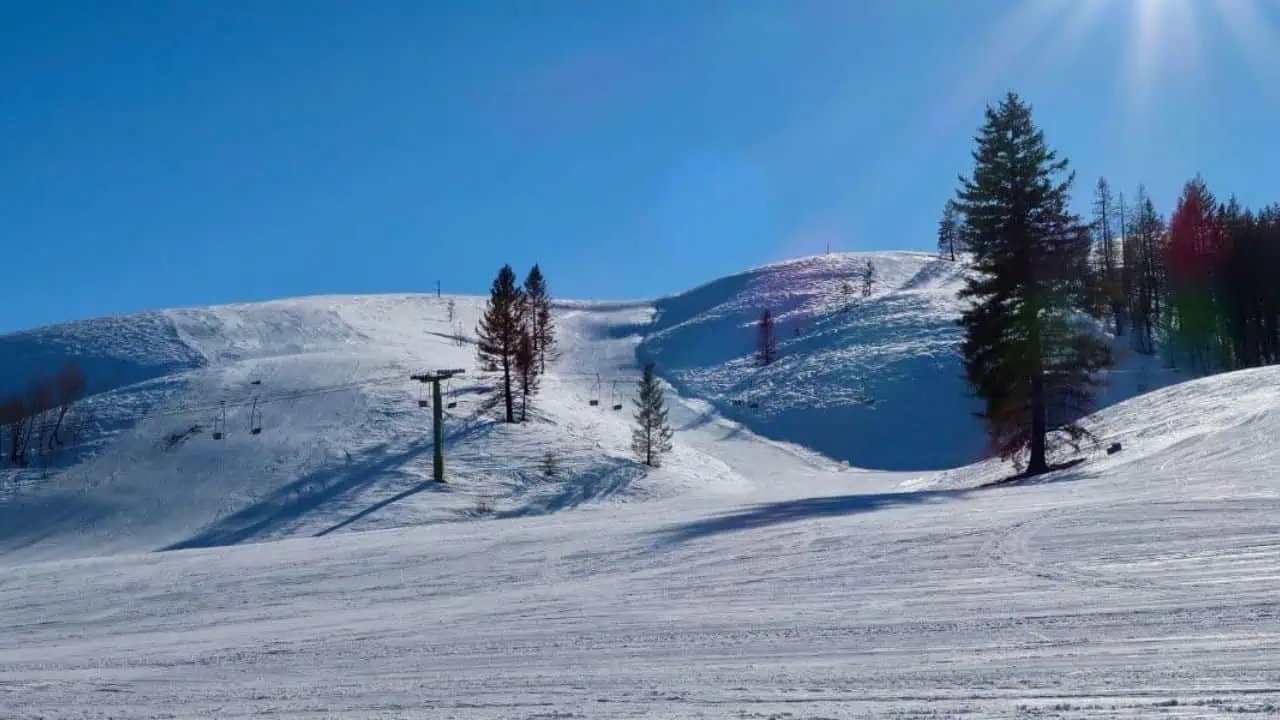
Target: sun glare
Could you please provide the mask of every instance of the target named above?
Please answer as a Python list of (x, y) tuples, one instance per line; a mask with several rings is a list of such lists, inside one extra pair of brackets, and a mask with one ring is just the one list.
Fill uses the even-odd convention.
[(1158, 94), (1166, 92), (1195, 92), (1210, 82), (1210, 50), (1240, 55), (1246, 60), (1258, 92), (1280, 102), (1280, 41), (1276, 13), (1265, 5), (1274, 0), (1020, 0), (983, 37), (983, 52), (940, 105), (942, 119), (995, 91), (1001, 72), (1013, 67), (1035, 74), (1057, 70), (1077, 60), (1088, 42), (1109, 23), (1122, 23), (1118, 66), (1114, 68), (1115, 88), (1130, 123), (1137, 129), (1146, 125)]

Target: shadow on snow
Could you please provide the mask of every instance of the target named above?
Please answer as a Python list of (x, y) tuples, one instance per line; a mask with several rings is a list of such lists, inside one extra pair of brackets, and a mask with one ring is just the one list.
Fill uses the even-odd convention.
[[(214, 523), (188, 539), (162, 547), (162, 551), (225, 546), (266, 539), (275, 532), (298, 521), (319, 508), (354, 496), (412, 462), (432, 452), (434, 444), (425, 440), (413, 443), (400, 452), (385, 455), (386, 445), (380, 445), (361, 454), (362, 460), (339, 466), (330, 466), (304, 476), (279, 488), (264, 498)], [(446, 490), (434, 483), (418, 483), (414, 487), (381, 501), (317, 533), (323, 535), (333, 532), (396, 502), (428, 488)], [(491, 422), (461, 429), (446, 439), (452, 443), (463, 436), (492, 429)]]
[(646, 473), (647, 468), (636, 461), (619, 458), (612, 458), (585, 471), (572, 473), (562, 482), (545, 484), (546, 490), (539, 484), (526, 482), (513, 493), (513, 499), (529, 498), (520, 507), (497, 513), (498, 517), (507, 518), (549, 514), (570, 509), (586, 503), (616, 495), (629, 489), (632, 483)]
[(788, 523), (815, 519), (839, 517), (888, 509), (899, 506), (933, 503), (962, 498), (969, 492), (948, 490), (893, 493), (862, 494), (800, 499), (759, 505), (744, 510), (671, 526), (661, 532), (664, 544), (677, 544), (722, 534), (763, 528)]

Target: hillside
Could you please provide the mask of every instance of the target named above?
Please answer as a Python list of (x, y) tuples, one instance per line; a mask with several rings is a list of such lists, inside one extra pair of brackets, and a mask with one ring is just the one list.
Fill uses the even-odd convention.
[[(744, 492), (750, 485), (732, 462), (758, 453), (762, 437), (812, 466), (923, 472), (962, 467), (982, 457), (983, 435), (961, 377), (957, 351), (961, 266), (923, 253), (833, 254), (765, 266), (651, 303), (560, 302), (561, 356), (544, 380), (532, 424), (507, 427), (482, 410), (486, 378), (477, 373), (471, 337), (483, 299), (421, 295), (331, 296), (103, 318), (0, 336), (0, 375), (11, 385), (72, 358), (87, 372), (91, 396), (69, 420), (77, 440), (50, 469), (0, 470), (0, 551), (10, 560), (227, 545), (263, 540), (476, 519), (485, 507), (502, 516), (541, 514), (607, 502)], [(650, 358), (680, 396), (672, 411), (678, 432), (676, 454), (659, 473), (647, 473), (629, 457), (629, 419), (639, 361)], [(425, 387), (408, 379), (415, 372), (454, 366), (469, 372), (446, 386), (448, 486), (428, 482), (432, 452)], [(781, 353), (779, 362), (761, 369), (752, 360), (756, 320), (764, 307), (776, 312)], [(1114, 373), (1108, 403), (1134, 395), (1140, 375), (1129, 368)], [(862, 298), (857, 275), (869, 259), (877, 269), (872, 295)], [(554, 478), (542, 471), (548, 453), (558, 469)]]
[[(927, 253), (895, 252), (891, 253), (839, 253), (762, 266), (656, 302), (656, 317), (639, 348), (640, 357), (657, 362), (660, 373), (685, 395), (706, 399), (716, 411), (771, 439), (796, 443), (858, 468), (903, 471), (935, 470), (969, 465), (985, 456), (987, 438), (974, 414), (982, 408), (965, 386), (958, 350), (962, 331), (955, 323), (964, 307), (956, 295), (964, 283), (964, 266)], [(1103, 407), (1179, 380), (1174, 374), (1160, 369), (1158, 360), (1130, 353), (1122, 337), (1114, 343), (1119, 361), (1099, 399)], [(765, 308), (775, 315), (781, 357), (767, 368), (755, 362), (756, 325)], [(863, 297), (859, 274), (867, 262), (874, 264), (876, 280), (869, 297)]]
[[(1129, 356), (1112, 376), (1107, 408), (1087, 420), (1104, 443), (1122, 442), (1121, 452), (1086, 451), (1083, 464), (1024, 485), (983, 487), (1009, 473), (998, 463), (960, 464), (976, 432), (954, 369), (956, 267), (920, 254), (874, 254), (879, 288), (844, 309), (839, 286), (868, 256), (826, 256), (767, 266), (652, 303), (561, 302), (556, 312), (561, 344), (531, 424), (505, 427), (485, 415), (471, 345), (455, 342), (446, 299), (420, 295), (307, 298), (270, 303), (170, 311), (41, 328), (0, 338), (0, 370), (76, 359), (91, 373), (93, 396), (77, 411), (79, 442), (54, 469), (4, 470), (0, 509), (0, 707), (13, 716), (210, 717), (442, 716), (480, 720), (559, 717), (860, 717), (1015, 716), (1091, 718), (1273, 712), (1280, 702), (1271, 661), (1279, 651), (1276, 436), (1280, 431), (1280, 368), (1205, 378), (1122, 399), (1175, 379)], [(675, 387), (667, 397), (677, 445), (662, 470), (645, 470), (628, 457), (628, 405), (640, 358), (657, 358)], [(469, 368), (447, 391), (448, 486), (428, 482), (431, 449), (413, 372), (442, 367)], [(750, 366), (753, 319), (767, 305), (779, 312), (783, 360), (763, 372)], [(480, 300), (457, 297), (457, 322), (473, 327)], [(211, 438), (214, 413), (226, 402), (226, 438)], [(254, 397), (262, 411), (261, 434), (249, 433)], [(560, 466), (552, 478), (538, 468), (549, 451)]]
[[(1125, 450), (1027, 485), (974, 490), (993, 476), (979, 466), (968, 477), (847, 470), (713, 416), (680, 434), (687, 451), (713, 448), (744, 484), (716, 498), (683, 492), (641, 503), (592, 505), (588, 511), (305, 538), (247, 546), (28, 564), (0, 573), (0, 669), (4, 707), (17, 716), (74, 717), (88, 706), (109, 717), (216, 716), (362, 717), (435, 716), (485, 720), (558, 717), (1005, 717), (1114, 718), (1273, 714), (1280, 703), (1272, 662), (1280, 648), (1276, 468), (1273, 438), (1280, 432), (1280, 368), (1269, 368), (1191, 382), (1115, 405), (1094, 419), (1106, 437), (1123, 439)], [(611, 308), (567, 318), (580, 340), (600, 339), (598, 350), (569, 360), (579, 366), (615, 359), (644, 308)], [(672, 405), (678, 424), (701, 418), (706, 405), (682, 400)]]
[[(516, 428), (494, 422), (482, 412), (484, 377), (476, 375), (473, 342), (455, 343), (444, 297), (407, 295), (317, 298), (165, 312), (88, 321), (18, 333), (0, 338), (0, 366), (10, 378), (72, 358), (86, 370), (93, 395), (78, 409), (79, 440), (52, 469), (0, 470), (0, 547), (8, 560), (224, 545), (275, 538), (473, 519), (482, 502), (503, 515), (552, 512), (595, 500), (663, 496), (682, 488), (709, 493), (737, 481), (715, 462), (691, 455), (678, 475), (653, 474), (643, 488), (631, 487), (640, 472), (628, 454), (629, 430), (625, 414), (589, 407), (575, 375), (572, 352), (561, 362), (569, 381), (547, 377), (533, 424)], [(431, 472), (430, 413), (418, 403), (430, 394), (408, 376), (426, 369), (464, 367), (469, 373), (447, 385), (447, 430), (449, 485), (428, 482)], [(456, 297), (457, 325), (473, 329), (481, 306), (479, 299)], [(545, 454), (553, 453), (558, 477), (542, 477)], [(575, 332), (573, 309), (562, 312), (566, 337)], [(256, 399), (262, 433), (249, 433)], [(213, 437), (225, 403), (225, 438)]]

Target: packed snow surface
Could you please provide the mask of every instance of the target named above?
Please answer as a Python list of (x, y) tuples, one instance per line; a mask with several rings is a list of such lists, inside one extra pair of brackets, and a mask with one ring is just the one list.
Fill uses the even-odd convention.
[[(418, 717), (473, 718), (1189, 717), (1276, 712), (1280, 704), (1275, 658), (1280, 656), (1280, 369), (1259, 369), (1173, 385), (1111, 406), (1089, 419), (1103, 443), (1121, 442), (1120, 453), (1087, 452), (1085, 463), (1030, 484), (982, 488), (1010, 471), (993, 463), (944, 462), (973, 438), (935, 438), (907, 427), (874, 439), (914, 443), (928, 459), (910, 463), (911, 446), (877, 450), (860, 468), (815, 417), (826, 412), (838, 427), (871, 428), (862, 415), (888, 407), (886, 423), (905, 425), (928, 394), (964, 416), (963, 400), (942, 396), (952, 376), (919, 368), (954, 364), (954, 341), (923, 331), (930, 303), (953, 315), (942, 291), (954, 271), (922, 255), (876, 254), (882, 286), (847, 310), (817, 309), (827, 292), (784, 290), (825, 278), (835, 295), (865, 257), (836, 256), (778, 265), (655, 303), (563, 303), (558, 312), (562, 345), (530, 424), (494, 425), (482, 410), (472, 344), (452, 340), (456, 322), (473, 328), (480, 302), (457, 297), (451, 324), (444, 299), (422, 296), (334, 297), (150, 314), (40, 329), (0, 338), (0, 369), (76, 356), (96, 379), (79, 445), (52, 470), (7, 471), (0, 509), (0, 717)], [(661, 470), (648, 471), (628, 459), (628, 410), (639, 356), (666, 364), (676, 449)], [(427, 419), (410, 372), (464, 366), (446, 428), (451, 484), (431, 485)], [(793, 332), (777, 371), (750, 370), (751, 316), (775, 299), (782, 337)], [(858, 324), (876, 313), (903, 319), (892, 334)], [(208, 436), (220, 400), (228, 403), (226, 439)], [(260, 436), (247, 433), (254, 396), (264, 412)], [(859, 374), (874, 406), (853, 394)], [(559, 461), (552, 476), (541, 467), (548, 452)], [(754, 414), (747, 397), (769, 386)]]

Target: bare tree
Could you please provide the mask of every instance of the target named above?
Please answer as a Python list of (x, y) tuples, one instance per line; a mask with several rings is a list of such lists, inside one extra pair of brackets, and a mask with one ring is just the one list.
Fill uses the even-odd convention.
[(451, 325), (453, 324), (456, 318), (456, 304), (455, 299), (451, 297), (448, 300), (446, 304), (446, 308), (448, 320)]
[(0, 425), (6, 432), (9, 438), (9, 462), (14, 465), (22, 465), (25, 460), (25, 439), (27, 414), (25, 402), (21, 396), (13, 396), (0, 403)]
[(83, 372), (74, 362), (67, 362), (53, 379), (53, 400), (56, 405), (58, 412), (49, 440), (48, 449), (52, 452), (56, 447), (64, 444), (59, 434), (68, 411), (84, 397), (86, 386), (86, 378)]
[(33, 381), (28, 390), (27, 397), (28, 447), (34, 447), (37, 453), (45, 453), (45, 439), (49, 428), (46, 415), (55, 407), (55, 396), (53, 382), (48, 378), (40, 377)]
[(869, 297), (872, 293), (876, 275), (876, 271), (872, 260), (868, 259), (865, 264), (860, 273), (862, 281), (862, 293), (863, 297)]

